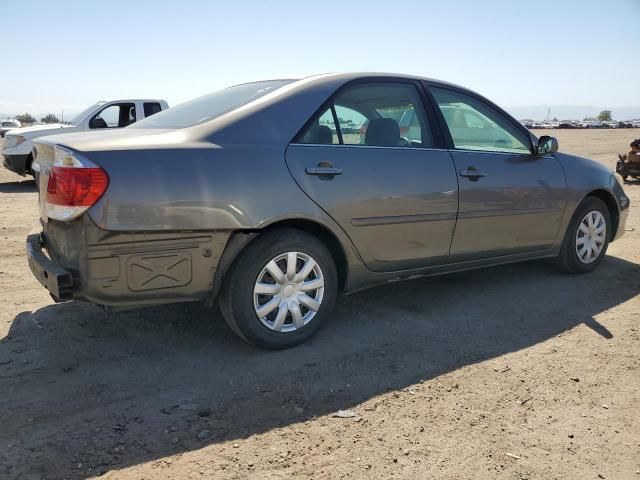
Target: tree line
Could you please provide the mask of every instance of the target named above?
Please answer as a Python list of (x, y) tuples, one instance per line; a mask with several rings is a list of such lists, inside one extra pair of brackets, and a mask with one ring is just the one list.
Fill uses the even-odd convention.
[[(25, 114), (15, 116), (17, 117), (14, 118), (22, 123), (29, 124), (37, 123), (37, 119), (28, 113), (23, 113)], [(46, 124), (61, 123), (59, 119), (55, 114), (49, 113), (40, 119), (41, 122)]]

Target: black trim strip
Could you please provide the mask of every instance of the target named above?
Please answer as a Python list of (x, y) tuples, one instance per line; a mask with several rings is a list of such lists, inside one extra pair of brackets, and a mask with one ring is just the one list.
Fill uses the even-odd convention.
[(344, 145), (343, 136), (342, 137), (341, 127), (339, 123), (339, 120), (336, 112), (334, 103), (332, 101), (331, 106), (331, 110), (338, 139), (340, 145)]
[(390, 225), (397, 224), (415, 223), (450, 220), (455, 220), (458, 214), (454, 213), (440, 213), (438, 214), (404, 215), (398, 216), (371, 217), (357, 218), (352, 218), (350, 221), (352, 225), (357, 227), (364, 226)]
[(562, 212), (562, 209), (544, 209), (522, 209), (500, 210), (477, 211), (463, 212), (459, 212), (458, 217), (460, 219), (480, 218), (498, 216), (503, 216), (535, 214), (556, 213)]

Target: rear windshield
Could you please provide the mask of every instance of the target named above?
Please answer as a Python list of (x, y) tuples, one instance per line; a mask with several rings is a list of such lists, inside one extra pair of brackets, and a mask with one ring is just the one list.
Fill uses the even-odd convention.
[(247, 104), (294, 81), (292, 80), (274, 80), (272, 81), (264, 81), (234, 86), (188, 101), (135, 123), (128, 128), (166, 128), (173, 129), (184, 128), (204, 123)]

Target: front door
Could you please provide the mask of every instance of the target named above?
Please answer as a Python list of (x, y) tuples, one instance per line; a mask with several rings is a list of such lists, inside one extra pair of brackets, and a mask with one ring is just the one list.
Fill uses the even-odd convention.
[(513, 124), (511, 120), (481, 99), (455, 89), (431, 87), (431, 91), (448, 127), (453, 145), (451, 152), (459, 178), (460, 194), (459, 214), (451, 249), (451, 262), (486, 258), (544, 250), (552, 247), (557, 240), (566, 199), (566, 184), (562, 167), (553, 156), (533, 155), (530, 135)]
[[(329, 106), (314, 119), (287, 149), (286, 160), (290, 171), (301, 188), (342, 227), (352, 240), (368, 267), (375, 271), (396, 271), (446, 263), (455, 225), (458, 203), (458, 185), (451, 156), (446, 149), (434, 149), (433, 137), (420, 99), (419, 86), (412, 83), (378, 82), (350, 86), (343, 89)], [(411, 128), (401, 128), (406, 122)]]

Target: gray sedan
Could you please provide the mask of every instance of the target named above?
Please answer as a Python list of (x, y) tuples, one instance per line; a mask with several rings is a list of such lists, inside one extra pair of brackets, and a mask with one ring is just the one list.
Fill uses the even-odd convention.
[(376, 74), (328, 74), (297, 80), (270, 80), (234, 86), (179, 105), (117, 132), (87, 133), (52, 136), (36, 141), (34, 169), (38, 176), (42, 233), (28, 236), (27, 245), (30, 270), (58, 302), (79, 299), (114, 309), (188, 301), (219, 302), (226, 321), (241, 338), (265, 348), (288, 348), (309, 339), (330, 315), (338, 294), (394, 281), (546, 257), (571, 274), (590, 272), (600, 264), (610, 242), (622, 236), (630, 202), (612, 172), (593, 161), (557, 152), (557, 141), (549, 136), (537, 138), (495, 104), (473, 92), (445, 82), (400, 75)]

